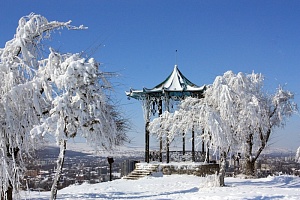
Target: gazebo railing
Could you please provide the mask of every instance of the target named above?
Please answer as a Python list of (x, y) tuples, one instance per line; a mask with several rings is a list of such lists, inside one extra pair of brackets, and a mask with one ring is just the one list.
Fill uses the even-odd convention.
[[(185, 151), (184, 155), (183, 152), (184, 151), (169, 151), (169, 156), (170, 162), (184, 162), (188, 161), (192, 162), (193, 160), (193, 158), (192, 151)], [(199, 151), (195, 151), (194, 160), (194, 162), (204, 162), (206, 157), (206, 152)], [(158, 151), (153, 151), (151, 152), (150, 153), (150, 163), (151, 161), (155, 161), (159, 162), (160, 160), (160, 156)], [(167, 160), (167, 154), (166, 152), (162, 152), (162, 160), (163, 162)]]

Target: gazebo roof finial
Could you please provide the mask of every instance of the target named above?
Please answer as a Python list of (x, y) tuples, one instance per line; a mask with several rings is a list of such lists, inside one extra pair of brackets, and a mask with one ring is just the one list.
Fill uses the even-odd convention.
[(177, 66), (177, 50), (176, 48), (175, 55), (175, 66)]

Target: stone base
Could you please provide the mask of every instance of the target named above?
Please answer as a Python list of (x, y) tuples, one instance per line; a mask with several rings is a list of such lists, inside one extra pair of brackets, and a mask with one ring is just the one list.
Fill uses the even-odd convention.
[(219, 165), (217, 164), (202, 163), (200, 164), (193, 163), (189, 164), (177, 164), (171, 163), (169, 164), (160, 164), (161, 170), (162, 171), (164, 175), (179, 174), (187, 174), (189, 175), (204, 176), (219, 173)]
[(184, 174), (200, 176), (204, 176), (219, 173), (219, 164), (207, 163), (187, 162), (175, 163), (177, 162), (168, 163), (164, 163), (155, 162), (151, 163), (138, 163), (136, 164), (136, 168), (141, 168), (145, 169), (150, 168), (153, 166), (155, 166), (156, 170), (153, 169), (153, 167), (152, 168), (152, 172), (156, 171), (157, 172), (161, 172), (165, 175), (180, 174)]

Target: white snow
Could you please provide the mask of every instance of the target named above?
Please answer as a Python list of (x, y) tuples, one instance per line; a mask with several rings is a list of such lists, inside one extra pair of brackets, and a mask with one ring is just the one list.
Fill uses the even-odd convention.
[[(225, 178), (226, 187), (210, 187), (208, 184), (212, 182), (208, 178), (189, 175), (165, 175), (162, 177), (146, 177), (139, 180), (128, 180), (122, 179), (96, 184), (91, 184), (73, 185), (58, 191), (57, 199), (127, 199), (140, 199), (181, 200), (192, 200), (197, 199), (206, 200), (204, 199), (215, 200), (223, 199), (231, 200), (250, 199), (254, 200), (263, 199), (284, 199), (293, 200), (300, 199), (300, 178), (295, 176), (281, 175), (283, 176), (270, 176), (266, 178), (257, 179)], [(23, 199), (45, 200), (50, 198), (50, 192), (21, 192), (22, 198)]]

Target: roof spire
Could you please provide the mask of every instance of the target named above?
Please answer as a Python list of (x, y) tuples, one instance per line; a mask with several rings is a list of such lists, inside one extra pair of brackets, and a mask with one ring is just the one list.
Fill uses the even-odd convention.
[(175, 51), (175, 66), (177, 66), (177, 48)]

